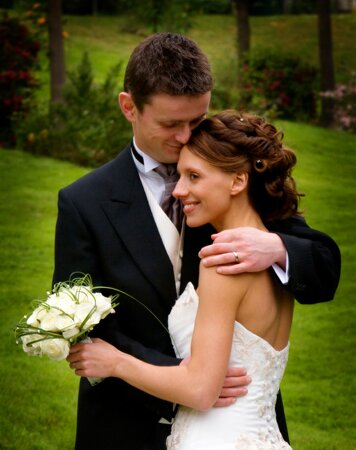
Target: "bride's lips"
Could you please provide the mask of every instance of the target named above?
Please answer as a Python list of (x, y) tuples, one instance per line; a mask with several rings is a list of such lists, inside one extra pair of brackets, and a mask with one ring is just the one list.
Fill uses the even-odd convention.
[(184, 202), (183, 205), (183, 211), (185, 214), (189, 214), (192, 213), (198, 204), (198, 202)]

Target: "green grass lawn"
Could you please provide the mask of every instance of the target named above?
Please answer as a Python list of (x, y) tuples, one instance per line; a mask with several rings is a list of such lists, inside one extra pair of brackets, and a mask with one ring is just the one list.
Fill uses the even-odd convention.
[(1, 406), (0, 421), (0, 449), (43, 450), (72, 449), (75, 426), (76, 400), (77, 381), (65, 363), (57, 363), (44, 359), (27, 357), (19, 347), (15, 345), (12, 330), (17, 321), (30, 309), (30, 304), (33, 299), (42, 298), (51, 286), (51, 275), (53, 267), (53, 243), (56, 212), (56, 193), (59, 188), (85, 173), (84, 169), (44, 158), (37, 158), (21, 152), (0, 150), (0, 193), (0, 234), (1, 238), (0, 277), (1, 321), (0, 369), (1, 377), (0, 402)]
[[(355, 186), (356, 164), (356, 136), (288, 122), (280, 122), (279, 126), (285, 131), (288, 144), (296, 149), (299, 159), (299, 164), (296, 173), (300, 189), (308, 194), (302, 204), (311, 226), (326, 231), (339, 243), (343, 258), (342, 278), (335, 300), (329, 303), (311, 306), (297, 306), (291, 340), (292, 344), (289, 364), (282, 388), (292, 443), (295, 450), (349, 450), (356, 447), (355, 406), (351, 396), (355, 394), (355, 318), (356, 265), (354, 259), (356, 248), (354, 235), (356, 194)], [(50, 287), (53, 264), (53, 242), (58, 189), (87, 172), (84, 168), (46, 158), (40, 158), (18, 151), (0, 150), (0, 218), (0, 285), (1, 307), (0, 373), (2, 384), (0, 392), (0, 427), (1, 431), (0, 448), (30, 450), (72, 450), (75, 427), (77, 380), (65, 363), (29, 357), (15, 344), (12, 329), (23, 314), (28, 311), (31, 300), (43, 296)]]
[[(356, 136), (288, 122), (279, 122), (291, 147), (295, 148), (299, 159), (296, 175), (300, 189), (308, 195), (301, 203), (310, 225), (330, 234), (340, 245), (343, 261), (342, 277), (335, 301), (325, 304), (296, 307), (290, 359), (282, 389), (292, 443), (295, 450), (349, 450), (356, 447), (355, 398), (355, 311), (354, 300), (356, 284), (355, 244), (356, 164)], [(15, 345), (12, 329), (23, 314), (29, 310), (31, 300), (43, 296), (50, 287), (53, 267), (53, 243), (58, 189), (83, 175), (88, 170), (64, 162), (35, 157), (20, 151), (0, 150), (0, 321), (0, 378), (0, 450), (72, 450), (75, 430), (77, 379), (65, 364), (27, 356)], [(66, 42), (67, 69), (73, 69), (79, 62), (85, 49), (89, 52), (97, 80), (103, 80), (109, 68), (119, 60), (125, 61), (142, 36), (122, 32), (120, 27), (125, 18), (105, 17), (66, 17), (65, 28), (70, 34)], [(316, 29), (316, 16), (252, 17), (252, 47), (274, 48), (300, 54), (307, 61), (317, 64)], [(221, 67), (235, 51), (233, 17), (204, 16), (196, 18), (196, 27), (188, 33), (210, 57), (214, 68)], [(356, 69), (356, 53), (354, 49), (356, 18), (356, 14), (333, 16), (335, 63), (338, 81), (343, 80), (349, 71)], [(40, 94), (48, 97), (45, 85)], [(42, 79), (49, 77), (43, 72)]]
[(356, 216), (355, 212), (356, 196), (355, 178), (356, 174), (356, 137), (314, 127), (283, 122), (279, 124), (285, 132), (287, 143), (298, 152), (298, 166), (296, 173), (299, 189), (307, 194), (301, 205), (311, 226), (324, 231), (331, 235), (339, 245), (342, 253), (342, 273), (339, 287), (335, 300), (329, 303), (311, 306), (297, 305), (291, 340), (292, 344), (291, 353), (286, 375), (282, 387), (292, 442), (296, 449), (332, 449), (343, 450), (355, 448), (356, 442), (355, 426), (356, 410), (352, 398), (356, 393), (354, 352), (355, 346), (355, 316), (356, 266), (352, 255), (356, 252), (355, 233)]

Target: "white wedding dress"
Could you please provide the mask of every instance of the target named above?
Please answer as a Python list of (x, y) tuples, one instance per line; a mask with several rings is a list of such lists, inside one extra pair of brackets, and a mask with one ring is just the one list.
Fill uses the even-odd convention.
[[(283, 439), (279, 431), (275, 415), (275, 403), (278, 390), (286, 365), (288, 357), (289, 345), (280, 351), (276, 351), (268, 342), (251, 332), (239, 323), (235, 322), (232, 348), (229, 366), (244, 367), (252, 379), (246, 396), (238, 399), (234, 404), (228, 407), (216, 408), (203, 412), (180, 406), (173, 424), (171, 434), (167, 439), (167, 450), (282, 450), (291, 448)], [(172, 340), (177, 356), (184, 358), (190, 355), (190, 347), (199, 298), (193, 286), (190, 282), (183, 293), (176, 302), (168, 318), (168, 325)]]

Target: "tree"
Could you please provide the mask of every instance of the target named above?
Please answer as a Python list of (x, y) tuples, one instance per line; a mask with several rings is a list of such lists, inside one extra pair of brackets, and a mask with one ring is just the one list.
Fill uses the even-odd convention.
[(250, 27), (248, 6), (249, 2), (248, 0), (232, 0), (234, 6), (236, 19), (237, 31), (237, 38), (238, 58), (239, 68), (241, 69), (244, 64), (248, 63), (248, 57), (250, 49)]
[[(333, 57), (332, 38), (331, 15), (331, 4), (330, 0), (318, 0), (317, 6), (318, 18), (319, 50), (320, 78), (320, 87), (322, 92), (331, 91), (335, 91), (335, 82)], [(334, 99), (329, 96), (323, 96), (321, 99), (321, 114), (320, 121), (323, 126), (330, 126), (333, 122)]]
[(251, 96), (250, 92), (246, 87), (246, 75), (249, 63), (250, 41), (250, 33), (249, 10), (248, 8), (249, 0), (232, 0), (233, 7), (236, 19), (237, 33), (237, 82), (240, 94), (239, 97), (240, 107), (243, 107), (249, 104), (251, 100)]
[(62, 0), (48, 0), (48, 21), (49, 43), (50, 74), (50, 87), (51, 103), (63, 102), (63, 96), (62, 92), (65, 81), (65, 73), (64, 50), (63, 40), (62, 19)]

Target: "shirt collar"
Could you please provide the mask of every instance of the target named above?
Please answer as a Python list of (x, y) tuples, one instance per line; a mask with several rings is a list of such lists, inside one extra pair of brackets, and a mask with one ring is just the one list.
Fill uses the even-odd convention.
[(143, 160), (143, 163), (138, 160), (134, 155), (134, 159), (137, 166), (140, 169), (145, 173), (146, 173), (150, 172), (156, 168), (161, 164), (155, 160), (148, 155), (139, 148), (136, 143), (135, 138), (133, 138), (133, 145), (139, 156), (141, 156)]

